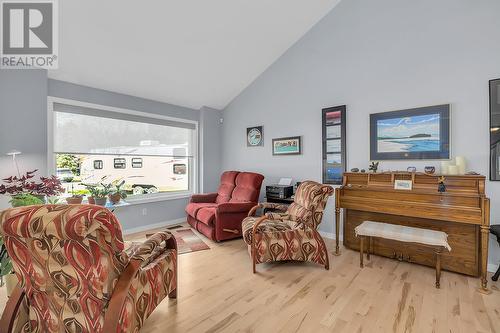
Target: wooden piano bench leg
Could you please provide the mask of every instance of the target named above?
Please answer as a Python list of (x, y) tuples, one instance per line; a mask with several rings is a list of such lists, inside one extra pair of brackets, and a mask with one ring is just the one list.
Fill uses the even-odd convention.
[(438, 290), (440, 287), (441, 268), (441, 254), (439, 249), (436, 253), (436, 280), (435, 285)]
[(372, 247), (372, 238), (370, 235), (368, 238), (367, 255), (366, 254), (367, 260), (370, 260), (370, 254)]
[(364, 254), (363, 244), (364, 242), (364, 236), (361, 236), (360, 234), (360, 267), (363, 268), (364, 266), (363, 260)]

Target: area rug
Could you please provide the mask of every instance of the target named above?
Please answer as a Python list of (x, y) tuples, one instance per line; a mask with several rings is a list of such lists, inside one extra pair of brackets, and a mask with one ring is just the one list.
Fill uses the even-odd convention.
[[(195, 234), (193, 230), (189, 228), (182, 227), (180, 228), (167, 228), (174, 236), (176, 240), (178, 249), (178, 254), (182, 254), (210, 249), (210, 247), (201, 239)], [(151, 234), (147, 234), (146, 237), (153, 235)]]

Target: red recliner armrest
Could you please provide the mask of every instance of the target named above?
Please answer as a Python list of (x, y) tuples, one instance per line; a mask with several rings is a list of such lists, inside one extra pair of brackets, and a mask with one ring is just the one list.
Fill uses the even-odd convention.
[(229, 202), (227, 203), (223, 203), (218, 205), (217, 208), (217, 212), (220, 213), (246, 213), (252, 209), (256, 204), (257, 203), (251, 202)]
[(215, 193), (199, 194), (193, 194), (191, 197), (190, 202), (193, 203), (215, 203), (218, 193), (214, 192)]

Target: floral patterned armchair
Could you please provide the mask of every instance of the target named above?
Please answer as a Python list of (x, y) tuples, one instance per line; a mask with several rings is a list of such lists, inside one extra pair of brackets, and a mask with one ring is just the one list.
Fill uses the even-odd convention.
[(129, 251), (125, 251), (120, 224), (112, 213), (101, 207), (90, 205), (46, 205), (7, 209), (0, 214), (0, 229), (15, 270), (20, 282), (9, 299), (0, 322), (0, 332), (73, 332), (92, 333), (137, 332), (158, 304), (167, 296), (176, 299), (177, 287), (177, 254), (175, 238), (168, 232), (158, 232), (143, 243), (132, 247)]
[[(289, 206), (270, 203), (262, 203), (256, 206), (249, 212), (249, 216), (244, 220), (242, 225), (244, 239), (247, 244), (252, 260), (253, 270), (255, 274), (257, 263), (292, 260), (290, 261), (309, 261), (324, 265), (327, 270), (329, 269), (329, 260), (325, 244), (317, 229), (322, 220), (324, 209), (328, 199), (333, 193), (334, 188), (311, 181), (301, 183), (295, 194), (294, 202)], [(268, 213), (259, 218), (253, 216), (258, 208), (280, 210), (285, 213)]]

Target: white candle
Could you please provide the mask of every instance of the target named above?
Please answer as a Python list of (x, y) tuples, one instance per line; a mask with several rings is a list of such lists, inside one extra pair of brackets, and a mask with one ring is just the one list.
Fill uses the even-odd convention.
[(466, 161), (465, 157), (461, 156), (457, 156), (455, 160), (456, 164), (456, 165), (458, 168), (458, 174), (462, 175), (465, 174), (466, 170)]
[(448, 168), (448, 174), (453, 175), (457, 175), (458, 173), (458, 166), (454, 165), (449, 165)]
[(440, 173), (443, 175), (447, 175), (448, 173), (448, 168), (450, 164), (450, 161), (441, 161), (440, 169)]

